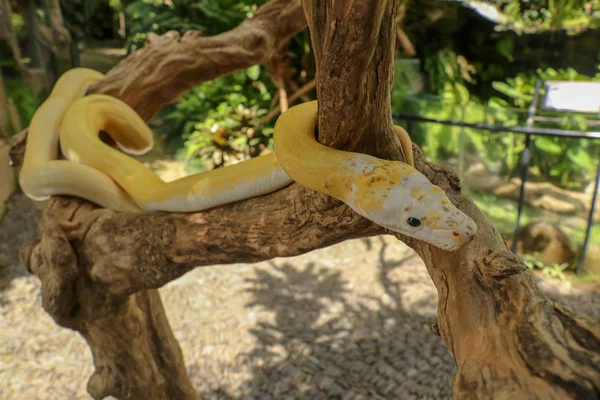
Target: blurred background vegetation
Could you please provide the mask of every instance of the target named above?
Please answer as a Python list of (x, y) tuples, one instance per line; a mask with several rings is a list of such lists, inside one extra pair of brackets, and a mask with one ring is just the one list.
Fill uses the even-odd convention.
[[(393, 111), (450, 120), (510, 126), (524, 126), (537, 79), (600, 81), (600, 0), (503, 0), (467, 1), (403, 0), (399, 8), (397, 18), (397, 55), (393, 97)], [(265, 0), (0, 0), (11, 7), (10, 25), (21, 56), (16, 55), (0, 25), (0, 51), (5, 94), (18, 115), (17, 127), (26, 127), (35, 110), (44, 99), (57, 76), (72, 66), (84, 65), (106, 72), (119, 59), (143, 47), (148, 33), (162, 34), (174, 30), (182, 34), (188, 30), (198, 30), (208, 37), (231, 29), (255, 13)], [(189, 91), (174, 104), (164, 107), (152, 123), (165, 148), (175, 159), (183, 161), (188, 173), (226, 166), (272, 150), (273, 126), (284, 97), (290, 104), (315, 98), (314, 81), (315, 69), (309, 35), (307, 30), (298, 34), (269, 65), (254, 66), (197, 86)], [(459, 171), (467, 191), (506, 237), (511, 235), (516, 215), (516, 198), (512, 192), (502, 195), (498, 188), (518, 178), (520, 154), (525, 145), (525, 136), (516, 134), (496, 134), (482, 130), (416, 122), (411, 127), (411, 135), (430, 160), (450, 164)], [(536, 137), (529, 172), (532, 182), (549, 184), (563, 193), (590, 194), (600, 153), (600, 140)], [(586, 209), (555, 206), (547, 202), (537, 206), (534, 199), (525, 209), (524, 223), (541, 219), (554, 222), (567, 231), (574, 249), (583, 241)], [(541, 113), (540, 115), (561, 116), (560, 122), (538, 123), (534, 126), (588, 131), (588, 121), (599, 115)], [(66, 40), (52, 15), (57, 3), (60, 8), (61, 22), (69, 33)], [(96, 49), (113, 49), (109, 64), (102, 64)], [(46, 80), (39, 84), (28, 71), (43, 71)], [(600, 247), (600, 229), (595, 227), (591, 244)]]

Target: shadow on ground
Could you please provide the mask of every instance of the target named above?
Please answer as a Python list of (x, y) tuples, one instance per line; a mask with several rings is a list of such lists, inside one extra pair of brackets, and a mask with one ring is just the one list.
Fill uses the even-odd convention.
[(12, 195), (7, 203), (7, 209), (4, 215), (0, 220), (0, 292), (6, 289), (14, 279), (28, 274), (27, 270), (19, 263), (19, 250), (22, 243), (27, 240), (32, 240), (38, 238), (38, 227), (41, 216), (41, 212), (36, 208), (34, 204), (21, 193), (17, 192)]
[[(251, 368), (253, 376), (251, 380), (234, 392), (225, 387), (211, 393), (202, 393), (208, 398), (231, 399), (413, 399), (449, 398), (454, 367), (452, 357), (440, 339), (431, 332), (431, 326), (435, 319), (436, 296), (408, 296), (410, 307), (404, 305), (403, 286), (413, 284), (412, 279), (404, 273), (401, 279), (391, 276), (417, 257), (414, 253), (397, 260), (386, 259), (387, 243), (381, 242), (379, 252), (379, 260), (376, 273), (379, 285), (371, 290), (362, 287), (363, 295), (358, 297), (340, 272), (309, 263), (299, 269), (288, 262), (279, 263), (269, 262), (271, 268), (256, 270), (256, 276), (247, 281), (252, 298), (246, 307), (261, 307), (272, 314), (272, 320), (259, 322), (251, 332), (256, 338), (256, 347), (241, 355), (241, 361)], [(373, 239), (364, 239), (365, 248), (373, 247)]]
[[(271, 319), (259, 321), (249, 332), (255, 337), (255, 347), (238, 355), (236, 363), (248, 369), (250, 379), (235, 388), (224, 385), (200, 393), (210, 399), (451, 399), (455, 365), (452, 357), (440, 338), (433, 334), (430, 328), (435, 321), (437, 296), (420, 260), (411, 252), (397, 259), (389, 259), (388, 252), (389, 244), (381, 238), (360, 240), (368, 251), (378, 251), (378, 260), (374, 273), (375, 281), (352, 287), (340, 271), (310, 263), (299, 266), (286, 261), (271, 261), (268, 268), (256, 269), (254, 277), (246, 280), (251, 300), (245, 306), (250, 309), (258, 308), (271, 313)], [(572, 309), (587, 315), (599, 314), (600, 293), (587, 291), (576, 293), (560, 287), (560, 282), (540, 284), (551, 298)], [(372, 265), (361, 268), (373, 269)]]

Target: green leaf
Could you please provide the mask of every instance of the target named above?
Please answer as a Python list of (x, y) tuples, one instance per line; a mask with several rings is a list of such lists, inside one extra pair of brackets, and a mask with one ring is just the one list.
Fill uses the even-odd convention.
[(458, 99), (460, 104), (464, 104), (468, 103), (469, 99), (469, 91), (464, 85), (457, 83), (454, 84), (457, 97)]
[(572, 149), (572, 148), (568, 150), (567, 154), (570, 160), (575, 164), (585, 169), (589, 169), (593, 168), (593, 160), (591, 156), (586, 151), (581, 148)]
[(553, 141), (551, 138), (544, 137), (540, 137), (535, 139), (535, 146), (541, 150), (545, 152), (549, 153), (553, 155), (557, 155), (561, 154), (562, 150), (561, 146)]
[(257, 80), (259, 78), (260, 74), (260, 65), (255, 65), (248, 68), (247, 68), (246, 72), (249, 78), (253, 80)]
[(519, 98), (523, 96), (524, 95), (514, 88), (503, 82), (492, 82), (492, 87), (502, 93), (509, 97), (514, 98)]

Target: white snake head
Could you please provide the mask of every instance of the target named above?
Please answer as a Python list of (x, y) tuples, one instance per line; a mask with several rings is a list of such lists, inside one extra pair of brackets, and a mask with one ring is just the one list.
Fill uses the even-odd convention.
[(388, 229), (426, 242), (445, 250), (452, 251), (461, 247), (472, 239), (478, 230), (475, 222), (451, 203), (442, 189), (432, 183), (422, 174), (406, 164), (362, 157), (352, 166), (356, 173), (354, 177), (348, 204), (359, 213), (378, 224)]

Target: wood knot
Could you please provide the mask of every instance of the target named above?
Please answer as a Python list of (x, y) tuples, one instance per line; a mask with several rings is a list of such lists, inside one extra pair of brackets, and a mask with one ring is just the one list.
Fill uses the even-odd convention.
[(528, 270), (523, 262), (511, 252), (504, 250), (497, 251), (489, 250), (486, 255), (476, 260), (475, 264), (476, 266), (475, 271), (479, 280), (488, 283), (501, 281), (514, 275), (516, 275)]
[(43, 261), (39, 249), (39, 241), (25, 241), (22, 245), (19, 251), (19, 260), (22, 265), (26, 268), (28, 272), (37, 276), (38, 274), (39, 268)]

